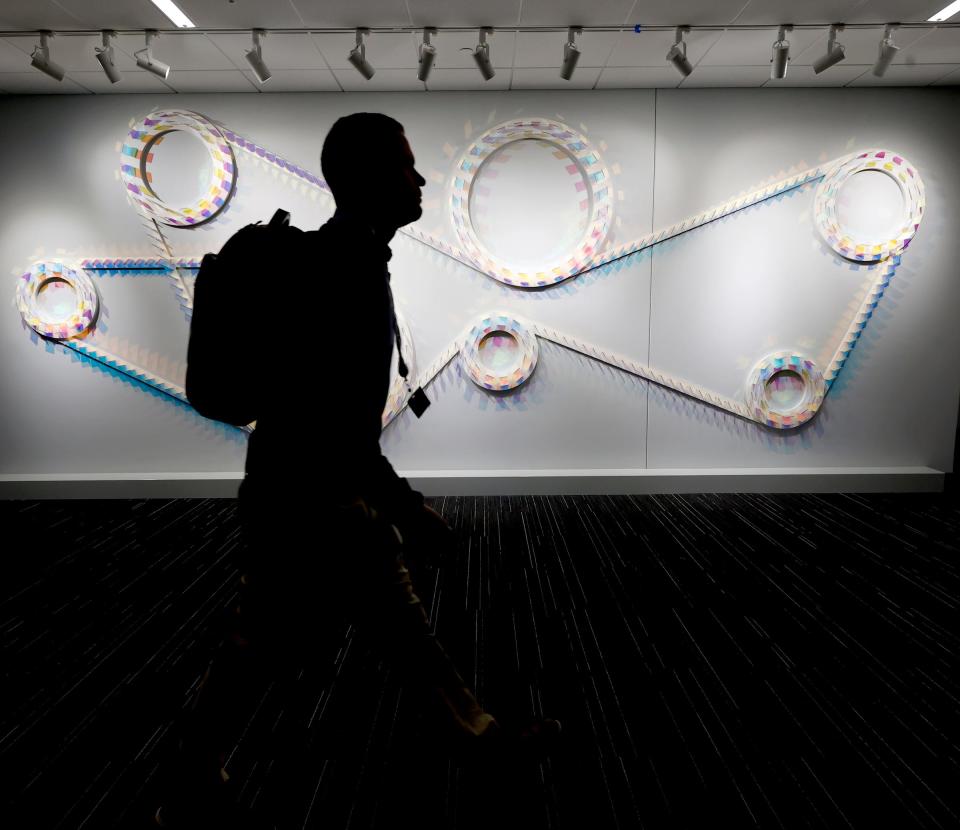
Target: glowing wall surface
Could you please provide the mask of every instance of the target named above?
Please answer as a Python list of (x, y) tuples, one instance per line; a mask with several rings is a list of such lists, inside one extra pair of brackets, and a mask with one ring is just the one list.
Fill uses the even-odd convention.
[[(333, 207), (304, 172), (319, 174), (318, 149), (326, 128), (337, 116), (359, 109), (386, 111), (404, 123), (426, 184), (424, 218), (395, 241), (391, 268), (397, 302), (434, 405), (421, 422), (404, 410), (386, 426), (382, 443), (398, 469), (608, 469), (696, 467), (949, 466), (956, 418), (958, 335), (948, 310), (960, 301), (950, 262), (955, 244), (945, 229), (960, 206), (958, 179), (950, 158), (952, 129), (939, 115), (958, 102), (950, 91), (747, 91), (299, 96), (128, 96), (91, 99), (22, 99), (4, 102), (2, 259), (13, 277), (36, 261), (101, 263), (93, 273), (105, 313), (89, 343), (159, 377), (183, 377), (192, 261), (218, 247), (239, 227), (284, 206), (302, 228), (317, 226)], [(242, 469), (245, 434), (207, 421), (168, 396), (27, 333), (13, 309), (2, 319), (4, 411), (0, 473), (226, 471)], [(788, 357), (770, 386), (750, 375), (762, 357), (801, 351), (821, 370), (826, 369), (885, 265), (839, 257), (818, 226), (818, 177), (802, 178), (862, 148), (891, 148), (907, 157), (927, 183), (922, 227), (897, 266), (815, 418), (795, 429), (770, 429), (735, 408), (712, 405), (704, 400), (744, 402), (752, 378), (774, 405), (788, 408), (803, 389), (804, 365)], [(225, 209), (207, 187), (220, 162), (171, 134), (156, 151), (152, 185), (165, 202), (198, 200), (217, 215), (198, 228), (163, 227), (163, 242), (178, 271), (125, 266), (157, 261), (157, 241), (123, 195), (130, 176), (118, 173), (118, 142), (153, 108), (202, 112), (257, 146), (236, 148), (237, 186)], [(903, 207), (875, 172), (855, 175), (833, 199), (844, 226), (885, 238)], [(323, 289), (305, 279), (283, 290), (302, 309), (323, 309)], [(281, 324), (264, 316), (256, 325), (257, 346), (285, 355)], [(348, 359), (320, 340), (314, 353), (294, 356), (308, 367)], [(734, 206), (695, 228), (680, 224), (720, 205)], [(53, 314), (64, 288), (59, 282), (42, 299)], [(501, 125), (521, 131), (477, 149)], [(632, 250), (630, 245), (668, 227), (670, 235)], [(38, 132), (29, 125), (56, 120), (62, 129)], [(758, 192), (757, 204), (738, 205), (737, 199)], [(457, 215), (473, 218), (468, 234)], [(465, 158), (483, 161), (465, 172)]]

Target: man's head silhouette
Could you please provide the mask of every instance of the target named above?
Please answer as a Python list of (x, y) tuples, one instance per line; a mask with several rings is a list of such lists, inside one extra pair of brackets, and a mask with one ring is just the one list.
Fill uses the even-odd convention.
[(354, 113), (336, 121), (326, 136), (321, 155), (321, 166), (324, 177), (333, 192), (339, 211), (361, 218), (379, 231), (391, 235), (399, 228), (421, 217), (421, 188), (426, 182), (415, 168), (415, 161), (401, 124), (388, 116), (378, 113)]

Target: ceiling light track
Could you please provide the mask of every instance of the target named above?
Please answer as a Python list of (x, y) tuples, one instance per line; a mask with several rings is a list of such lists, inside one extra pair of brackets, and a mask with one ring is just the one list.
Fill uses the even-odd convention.
[[(633, 31), (641, 34), (651, 32), (675, 32), (679, 25), (691, 32), (756, 31), (776, 31), (778, 26), (750, 24), (705, 24), (699, 25), (673, 24), (627, 26), (621, 25), (602, 25), (575, 27), (584, 33), (599, 32), (617, 33)], [(187, 29), (183, 28), (151, 29), (159, 34), (180, 36), (250, 34), (252, 28), (235, 28), (210, 27)], [(354, 34), (356, 28), (289, 27), (285, 28), (269, 28), (272, 34)], [(501, 31), (521, 33), (560, 33), (570, 31), (568, 26), (520, 26), (503, 27)], [(960, 28), (960, 22), (943, 22), (932, 26), (930, 22), (896, 23), (899, 29), (949, 29)], [(423, 26), (404, 26), (400, 27), (363, 27), (363, 31), (369, 34), (388, 33), (422, 33)], [(100, 36), (102, 29), (57, 29), (57, 37), (90, 36)], [(891, 21), (882, 21), (871, 23), (844, 23), (845, 30), (881, 30)], [(477, 26), (455, 26), (451, 27), (430, 27), (435, 34), (477, 32)], [(793, 31), (827, 30), (836, 21), (825, 21), (820, 23), (793, 24)], [(0, 31), (0, 37), (14, 37), (37, 36), (48, 30), (32, 29)], [(143, 35), (144, 29), (127, 29), (117, 28), (112, 30), (118, 35)]]

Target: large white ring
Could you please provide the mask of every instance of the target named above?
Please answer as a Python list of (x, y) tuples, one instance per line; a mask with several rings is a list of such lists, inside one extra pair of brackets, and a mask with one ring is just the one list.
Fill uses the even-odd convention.
[[(94, 324), (99, 307), (99, 299), (94, 286), (87, 274), (69, 267), (60, 261), (37, 261), (18, 281), (16, 301), (23, 320), (40, 335), (58, 340), (65, 340), (82, 335)], [(76, 307), (66, 319), (51, 320), (46, 318), (39, 306), (39, 293), (50, 281), (61, 281), (67, 283), (74, 291), (76, 298)]]
[[(756, 421), (777, 429), (792, 429), (808, 421), (819, 411), (826, 392), (825, 382), (822, 373), (813, 360), (799, 353), (790, 351), (780, 351), (764, 357), (754, 368), (750, 374), (746, 391), (747, 402)], [(781, 372), (793, 372), (801, 377), (803, 384), (803, 394), (794, 405), (781, 408), (771, 403), (768, 394), (768, 382)]]
[[(121, 147), (121, 175), (131, 200), (149, 215), (165, 224), (177, 227), (189, 227), (204, 223), (215, 217), (227, 204), (234, 190), (236, 179), (236, 164), (232, 148), (220, 129), (210, 120), (199, 114), (183, 110), (161, 110), (153, 113), (131, 128)], [(212, 163), (212, 175), (208, 190), (194, 203), (180, 207), (172, 207), (163, 202), (153, 188), (149, 167), (154, 149), (167, 134), (177, 131), (191, 132), (204, 142)]]
[[(890, 150), (872, 149), (844, 159), (826, 175), (817, 188), (814, 204), (815, 221), (826, 243), (836, 252), (845, 258), (856, 261), (878, 261), (900, 253), (910, 244), (921, 222), (925, 204), (924, 185), (916, 168), (906, 159)], [(905, 211), (895, 235), (889, 239), (855, 240), (847, 233), (840, 223), (837, 201), (837, 197), (843, 185), (855, 174), (865, 170), (876, 171), (886, 174), (899, 186), (904, 201)]]
[[(536, 337), (528, 328), (519, 321), (507, 315), (492, 315), (484, 318), (476, 323), (469, 332), (461, 353), (467, 371), (474, 383), (485, 389), (497, 391), (506, 391), (520, 386), (532, 375), (537, 363), (539, 352)], [(481, 360), (481, 345), (487, 337), (498, 332), (512, 338), (518, 347), (518, 357), (510, 366), (508, 371), (495, 372)]]
[[(453, 176), (451, 200), (451, 218), (462, 247), (477, 268), (500, 282), (518, 287), (540, 287), (557, 283), (593, 266), (598, 260), (600, 251), (609, 231), (612, 214), (612, 187), (609, 174), (599, 154), (584, 137), (564, 124), (546, 119), (522, 119), (503, 123), (489, 130), (468, 148), (458, 163)], [(585, 233), (572, 252), (557, 261), (546, 263), (536, 272), (515, 271), (482, 244), (473, 225), (470, 214), (471, 188), (484, 163), (493, 152), (510, 143), (529, 139), (537, 139), (552, 144), (572, 158), (586, 185), (585, 196), (590, 215)]]

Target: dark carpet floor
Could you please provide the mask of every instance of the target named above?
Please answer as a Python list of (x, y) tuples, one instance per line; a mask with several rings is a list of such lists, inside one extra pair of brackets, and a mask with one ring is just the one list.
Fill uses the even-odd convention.
[[(683, 827), (947, 828), (960, 826), (960, 509), (944, 496), (707, 496), (448, 498), (432, 501), (458, 532), (458, 547), (449, 559), (421, 574), (419, 588), (439, 637), (489, 710), (510, 722), (547, 714), (563, 721), (563, 743), (548, 761), (509, 759), (486, 765), (453, 760), (429, 736), (423, 707), (351, 628), (332, 633), (317, 651), (317, 668), (266, 688), (227, 766), (243, 805), (258, 807), (282, 797), (289, 826), (309, 828), (634, 828)], [(235, 601), (238, 576), (234, 562), (240, 540), (235, 501), (228, 500), (0, 502), (5, 543), (0, 608), (4, 706), (0, 712), (0, 780), (9, 805), (0, 826), (31, 828), (149, 827), (180, 718), (221, 635), (219, 621)], [(294, 697), (306, 748), (293, 773), (258, 752), (255, 735), (289, 715)]]

